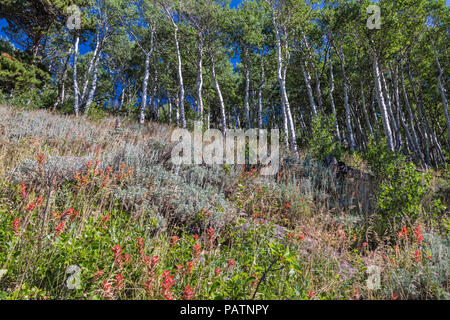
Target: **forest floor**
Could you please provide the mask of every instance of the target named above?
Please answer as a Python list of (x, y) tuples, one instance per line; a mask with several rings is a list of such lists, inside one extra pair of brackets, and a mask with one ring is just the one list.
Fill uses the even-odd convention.
[(239, 166), (174, 166), (170, 163), (172, 127), (151, 122), (143, 126), (127, 122), (116, 130), (114, 117), (93, 122), (68, 116), (54, 115), (44, 111), (26, 111), (0, 106), (0, 299), (449, 299), (448, 219), (442, 224), (425, 215), (414, 226), (399, 226), (389, 235), (380, 236), (375, 230), (374, 187), (367, 181), (337, 179), (331, 170), (305, 153), (294, 164), (284, 161), (279, 174), (273, 178), (261, 177), (258, 169)]

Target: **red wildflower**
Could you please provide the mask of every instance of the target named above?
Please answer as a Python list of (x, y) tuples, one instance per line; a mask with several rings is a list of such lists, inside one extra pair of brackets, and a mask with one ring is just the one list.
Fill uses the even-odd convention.
[(418, 264), (420, 262), (421, 258), (421, 254), (419, 250), (416, 250), (414, 254), (415, 258), (415, 260)]
[(130, 260), (130, 256), (129, 254), (125, 254), (123, 257), (123, 259), (126, 265), (128, 265)]
[(25, 200), (27, 196), (25, 183), (23, 181), (20, 186), (21, 190), (22, 199)]
[(64, 230), (65, 222), (66, 221), (63, 221), (55, 227), (55, 235), (57, 236)]
[(104, 273), (104, 272), (103, 270), (99, 270), (97, 267), (97, 271), (94, 276), (95, 280), (99, 280)]
[(355, 291), (354, 294), (354, 298), (355, 300), (359, 300), (359, 290), (357, 289), (353, 290)]
[(120, 245), (118, 244), (112, 248), (112, 250), (114, 254), (115, 263), (120, 267), (123, 265), (122, 256), (122, 250)]
[(209, 230), (208, 228), (207, 234), (208, 232), (208, 237), (210, 240), (210, 241), (214, 239), (215, 232), (214, 229), (210, 228)]
[(193, 237), (194, 241), (197, 241), (199, 237), (199, 235), (198, 234), (194, 234)]
[(187, 286), (183, 292), (182, 296), (183, 300), (192, 300), (194, 297), (194, 292), (190, 286)]
[(398, 298), (398, 296), (396, 292), (392, 297), (392, 300), (397, 300)]
[(308, 294), (309, 299), (312, 299), (315, 295), (316, 294), (312, 291), (309, 291)]
[(150, 292), (151, 291), (153, 286), (153, 282), (151, 280), (146, 283), (144, 283), (144, 287)]
[(368, 244), (366, 243), (368, 242), (363, 242), (362, 244), (364, 248), (366, 248)]
[(141, 257), (144, 256), (144, 248), (145, 246), (143, 238), (138, 238), (137, 243), (138, 241), (138, 248), (139, 254)]
[(423, 235), (421, 233), (421, 227), (420, 225), (416, 227), (415, 234), (417, 240), (419, 244), (422, 244), (423, 240)]
[(407, 238), (409, 233), (408, 229), (405, 227), (404, 226), (400, 232), (398, 232), (399, 239), (400, 238)]
[(119, 292), (123, 287), (123, 276), (119, 273), (116, 277), (116, 288)]
[(33, 202), (29, 203), (25, 208), (25, 211), (29, 212), (33, 211), (36, 206), (37, 205)]
[(220, 268), (216, 268), (215, 270), (215, 274), (216, 276), (220, 275), (221, 271)]
[(201, 251), (201, 246), (197, 243), (196, 243), (193, 248), (194, 252), (194, 257), (198, 257), (200, 255)]
[(111, 215), (110, 214), (106, 214), (102, 219), (101, 223), (102, 223), (104, 228), (106, 229), (107, 228), (106, 223), (111, 219)]
[(174, 300), (174, 297), (168, 292), (169, 293), (164, 293), (164, 297), (168, 300)]
[(39, 154), (37, 155), (37, 159), (39, 167), (40, 168), (42, 168), (43, 164), (45, 164), (45, 155), (41, 154)]
[(187, 262), (186, 268), (186, 272), (188, 275), (191, 271), (194, 265), (194, 262), (193, 261), (189, 261), (190, 262)]
[(113, 293), (113, 291), (111, 283), (109, 281), (105, 280), (102, 284), (103, 294), (104, 296), (110, 298), (108, 299), (112, 299), (114, 298)]
[(172, 236), (171, 240), (171, 244), (172, 246), (176, 245), (177, 241), (178, 243), (179, 237), (177, 236)]
[(157, 256), (152, 256), (151, 263), (151, 267), (154, 268), (157, 264), (159, 260), (159, 257)]
[(162, 276), (163, 278), (162, 283), (161, 281), (161, 286), (163, 290), (163, 295), (167, 298), (165, 299), (172, 300), (168, 298), (171, 297), (170, 290), (174, 283), (175, 282), (174, 277), (175, 276), (170, 275), (170, 271), (166, 270), (167, 271), (164, 271)]
[(19, 235), (19, 229), (21, 221), (17, 218), (15, 218), (12, 223), (12, 228), (13, 230), (15, 235)]
[(230, 259), (228, 263), (228, 268), (231, 268), (235, 266), (235, 260), (231, 259)]

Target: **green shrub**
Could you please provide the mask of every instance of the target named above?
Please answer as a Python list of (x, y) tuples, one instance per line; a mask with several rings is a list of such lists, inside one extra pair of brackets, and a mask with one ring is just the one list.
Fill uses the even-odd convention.
[(369, 138), (367, 151), (365, 156), (369, 166), (374, 174), (381, 179), (385, 174), (386, 168), (391, 165), (394, 160), (397, 156), (388, 149), (386, 136), (377, 142), (372, 134)]
[(340, 143), (336, 140), (334, 130), (335, 115), (334, 114), (330, 116), (321, 115), (313, 119), (312, 128), (312, 136), (310, 142), (310, 150), (313, 156), (317, 159), (321, 160), (325, 160), (326, 156), (333, 156), (338, 159), (341, 157), (342, 151)]
[(385, 177), (380, 186), (377, 201), (379, 212), (383, 222), (393, 222), (395, 219), (400, 220), (406, 220), (410, 223), (414, 223), (422, 210), (421, 205), (422, 200), (429, 189), (432, 176), (432, 172), (428, 172), (424, 173), (417, 170), (414, 164), (406, 161), (400, 157), (386, 166), (384, 174)]

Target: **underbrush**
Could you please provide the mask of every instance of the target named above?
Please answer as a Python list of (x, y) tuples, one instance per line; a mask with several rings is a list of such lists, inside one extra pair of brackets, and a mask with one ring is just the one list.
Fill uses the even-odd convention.
[[(42, 111), (31, 112), (0, 108), (0, 299), (448, 299), (448, 220), (442, 207), (431, 215), (425, 202), (433, 203), (436, 199), (422, 195), (411, 212), (417, 213), (411, 220), (397, 219), (389, 231), (389, 240), (375, 228), (378, 217), (376, 187), (369, 181), (339, 178), (321, 162), (305, 156), (297, 161), (286, 156), (279, 174), (271, 178), (260, 177), (258, 169), (235, 166), (192, 166), (174, 167), (170, 162), (171, 146), (169, 142), (172, 128), (154, 123), (142, 127), (124, 123), (122, 129), (115, 129), (114, 119), (99, 120), (94, 123), (75, 118), (51, 115)], [(395, 200), (383, 203), (392, 210)]]

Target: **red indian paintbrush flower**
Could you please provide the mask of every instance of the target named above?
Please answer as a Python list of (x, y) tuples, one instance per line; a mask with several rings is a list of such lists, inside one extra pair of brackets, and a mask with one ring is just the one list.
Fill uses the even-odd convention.
[(17, 218), (15, 218), (12, 223), (12, 228), (14, 232), (15, 235), (19, 235), (19, 230), (21, 221)]
[(185, 290), (183, 292), (182, 296), (183, 300), (192, 300), (194, 297), (194, 293), (193, 289), (189, 286), (186, 286)]
[(179, 237), (177, 236), (173, 236), (171, 239), (171, 244), (172, 246), (176, 245), (179, 239)]

